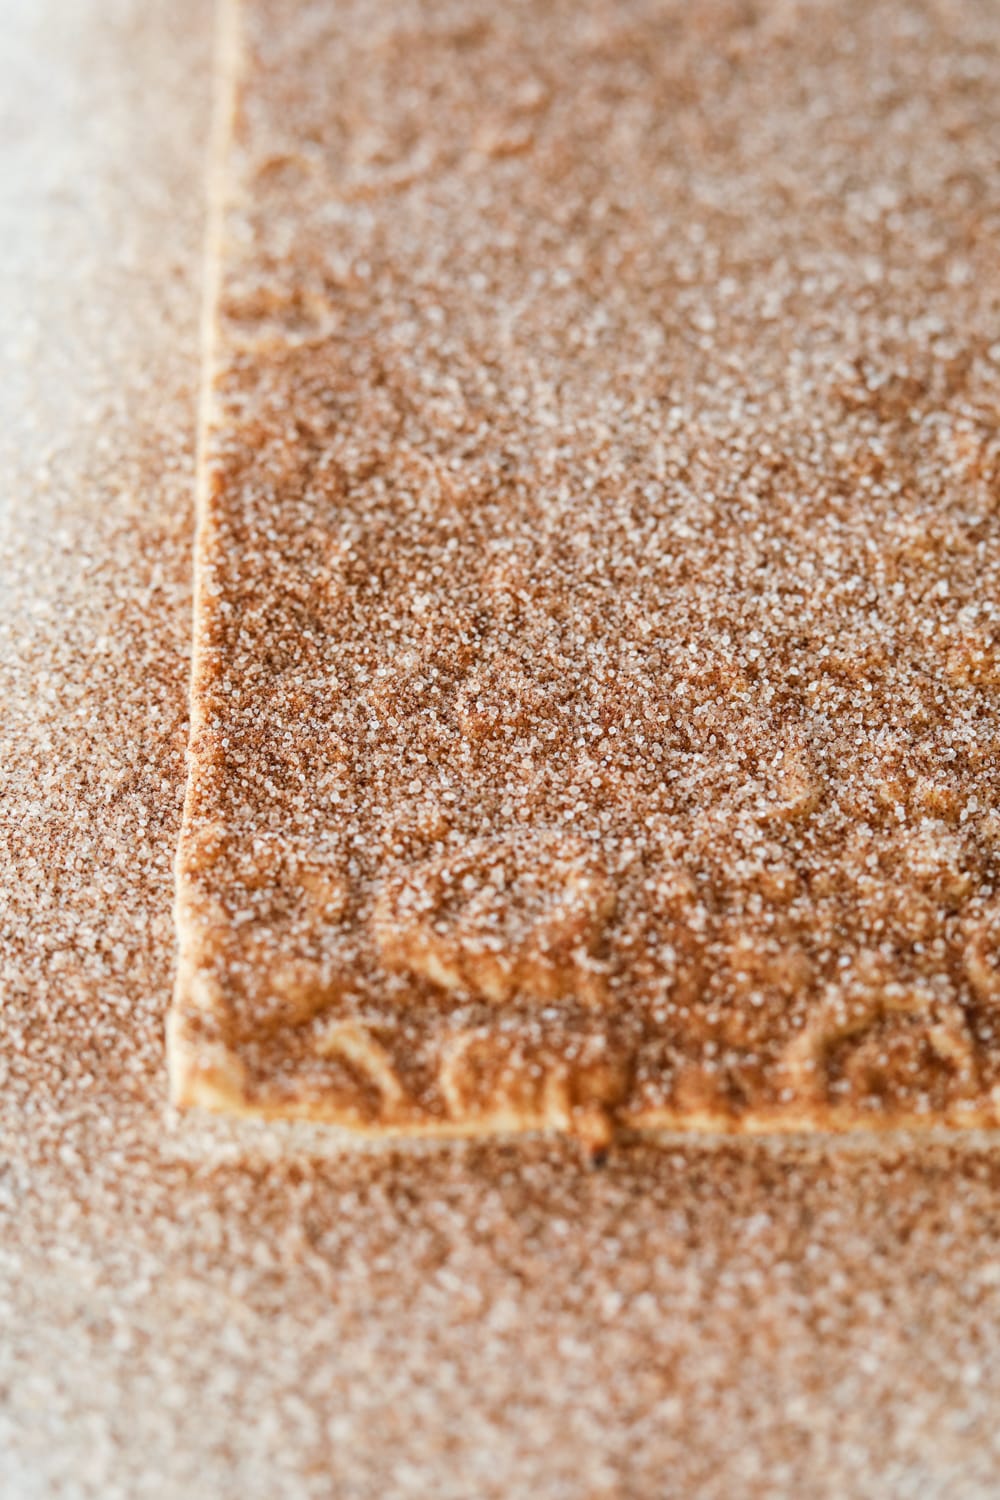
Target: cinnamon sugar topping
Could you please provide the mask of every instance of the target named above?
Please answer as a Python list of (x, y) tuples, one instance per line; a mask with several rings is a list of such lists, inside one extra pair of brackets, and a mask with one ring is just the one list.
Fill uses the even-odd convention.
[(373, 1129), (460, 1131), (551, 1124), (600, 1135), (609, 1122), (753, 1127), (995, 1121), (1000, 1096), (997, 692), (1000, 681), (1000, 335), (994, 259), (1000, 200), (995, 35), (967, 16), (962, 47), (944, 45), (938, 8), (622, 4), (323, 6), (244, 0), (226, 183), (216, 362), (205, 451), (191, 772), (178, 878), (182, 965), (172, 1033), (175, 1092), (190, 1101), (211, 1058), (236, 1060), (218, 1100), (244, 1110), (315, 1115)]

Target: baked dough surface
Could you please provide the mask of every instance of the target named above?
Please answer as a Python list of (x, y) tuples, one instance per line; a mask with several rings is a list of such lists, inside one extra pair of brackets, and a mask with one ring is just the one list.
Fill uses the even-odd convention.
[(393, 7), (367, 0), (335, 6), (247, 0), (231, 9), (202, 464), (189, 784), (178, 862), (179, 979), (168, 1032), (173, 1093), (178, 1104), (331, 1120), (363, 1131), (468, 1134), (553, 1126), (600, 1145), (618, 1125), (758, 1130), (995, 1123), (1000, 1106), (997, 696), (1000, 498), (1000, 349), (993, 259), (1000, 194), (996, 99), (971, 67), (927, 79), (925, 48), (894, 14), (868, 26), (865, 8), (770, 6), (755, 21), (741, 4)]

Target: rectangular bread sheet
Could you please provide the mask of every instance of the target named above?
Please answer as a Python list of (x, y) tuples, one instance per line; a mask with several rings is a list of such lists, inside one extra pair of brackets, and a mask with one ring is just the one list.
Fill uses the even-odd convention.
[(1000, 211), (995, 29), (966, 17), (960, 58), (945, 7), (819, 6), (583, 0), (550, 3), (227, 0), (201, 470), (190, 771), (178, 869), (179, 980), (168, 1032), (174, 1099), (232, 1111), (326, 1119), (369, 1132), (464, 1133), (553, 1126), (600, 1145), (617, 1126), (790, 1130), (909, 1124), (994, 1124), (1000, 1113), (998, 690), (1000, 686), (1000, 298), (995, 260)]

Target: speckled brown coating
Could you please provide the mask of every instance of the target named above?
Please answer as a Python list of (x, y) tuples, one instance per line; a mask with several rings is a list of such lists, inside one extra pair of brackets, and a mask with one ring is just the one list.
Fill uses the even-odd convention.
[(177, 1102), (337, 1120), (361, 1129), (452, 1133), (551, 1125), (600, 1139), (618, 1124), (754, 1128), (996, 1122), (1000, 1061), (998, 689), (1000, 685), (1000, 304), (994, 258), (1000, 194), (997, 14), (973, 6), (956, 34), (950, 9), (729, 3), (401, 4), (228, 3), (216, 297), (203, 461), (190, 782), (179, 864), (180, 977), (171, 1035)]
[[(831, 1139), (622, 1141), (595, 1172), (571, 1143), (541, 1138), (366, 1147), (330, 1128), (167, 1111), (162, 1031), (173, 972), (172, 865), (183, 789), (194, 392), (210, 15), (202, 0), (25, 0), (5, 7), (0, 60), (0, 216), (4, 224), (0, 319), (6, 378), (0, 383), (0, 737), (0, 1495), (9, 1500), (512, 1500), (845, 1500), (995, 1500), (1000, 1450), (1000, 1170), (995, 1143), (973, 1132)], [(960, 50), (977, 10), (964, 2), (945, 15)]]

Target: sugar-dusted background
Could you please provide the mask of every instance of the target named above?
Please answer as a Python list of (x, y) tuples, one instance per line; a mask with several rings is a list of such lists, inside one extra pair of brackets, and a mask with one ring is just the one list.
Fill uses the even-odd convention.
[(195, 0), (3, 0), (0, 4), (0, 1252), (0, 1495), (4, 1500), (324, 1497), (522, 1497), (967, 1497), (995, 1495), (1000, 1444), (1000, 1151), (987, 1137), (646, 1145), (620, 1148), (603, 1171), (585, 1168), (572, 1147), (540, 1142), (356, 1152), (318, 1131), (182, 1123), (166, 1109), (161, 1027), (172, 978), (171, 869), (183, 775), (193, 432), (211, 7)]

